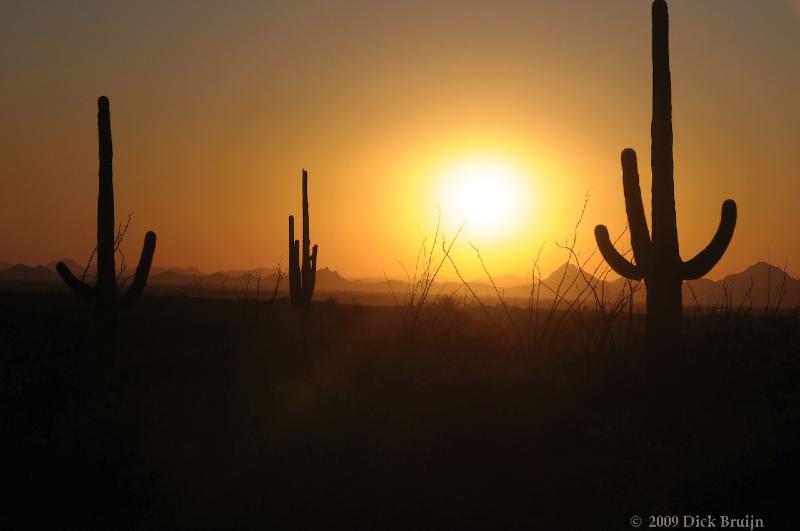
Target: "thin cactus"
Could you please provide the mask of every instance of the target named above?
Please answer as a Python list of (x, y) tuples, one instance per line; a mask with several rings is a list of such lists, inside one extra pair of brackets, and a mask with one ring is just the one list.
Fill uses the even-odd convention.
[(310, 243), (309, 209), (307, 183), (307, 170), (302, 170), (302, 208), (303, 222), (302, 263), (300, 257), (300, 242), (294, 238), (294, 216), (289, 215), (289, 285), (291, 302), (294, 307), (301, 310), (306, 310), (310, 308), (315, 286), (316, 278), (317, 256), (318, 246), (314, 245), (312, 249)]
[(629, 261), (616, 250), (610, 240), (607, 228), (599, 224), (595, 229), (595, 237), (601, 253), (612, 269), (622, 276), (634, 280), (644, 280), (647, 290), (647, 334), (651, 344), (670, 345), (680, 334), (682, 307), (682, 281), (701, 278), (710, 271), (722, 257), (732, 238), (737, 218), (736, 202), (729, 199), (723, 202), (720, 223), (715, 235), (706, 248), (690, 260), (683, 262), (679, 253), (674, 195), (672, 110), (668, 39), (668, 8), (665, 0), (655, 0), (652, 5), (653, 104), (651, 130), (652, 206), (652, 236), (648, 228), (641, 197), (636, 153), (632, 148), (625, 149), (621, 156), (624, 195), (633, 252), (633, 262)]
[(81, 299), (95, 299), (99, 313), (104, 317), (112, 321), (119, 308), (126, 307), (135, 302), (144, 290), (150, 270), (156, 243), (156, 234), (151, 231), (146, 233), (142, 254), (132, 281), (126, 293), (118, 294), (115, 260), (115, 225), (112, 158), (113, 154), (110, 120), (109, 99), (102, 95), (98, 100), (99, 182), (97, 217), (97, 280), (93, 287), (74, 275), (62, 261), (57, 264), (57, 271), (69, 288)]

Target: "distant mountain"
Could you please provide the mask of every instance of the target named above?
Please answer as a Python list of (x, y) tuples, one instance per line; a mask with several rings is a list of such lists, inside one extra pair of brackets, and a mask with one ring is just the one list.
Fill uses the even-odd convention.
[(586, 271), (582, 271), (579, 267), (571, 263), (567, 263), (559, 267), (548, 276), (542, 280), (542, 283), (553, 291), (558, 290), (563, 294), (566, 290), (570, 290), (576, 293), (582, 292), (590, 286), (598, 286), (601, 281)]
[[(724, 303), (731, 307), (757, 308), (775, 304), (779, 299), (784, 309), (800, 305), (800, 281), (786, 274), (779, 268), (760, 261), (739, 273), (728, 276), (721, 280), (697, 279), (683, 284), (683, 301), (688, 306), (720, 306)], [(195, 267), (157, 267), (152, 270), (148, 284), (155, 290), (189, 293), (200, 296), (232, 296), (239, 297), (270, 296), (278, 280), (277, 270), (273, 268), (258, 268), (251, 270), (234, 270), (205, 273)], [(348, 301), (351, 296), (366, 300), (379, 300), (390, 303), (396, 297), (399, 302), (408, 301), (409, 287), (407, 281), (394, 279), (347, 279), (335, 270), (325, 267), (317, 271), (316, 290), (320, 298), (343, 294)], [(581, 295), (588, 304), (593, 302), (592, 288), (607, 300), (614, 300), (627, 286), (627, 279), (602, 280), (570, 263), (561, 266), (541, 280), (541, 285), (536, 285), (541, 300), (551, 299), (556, 291), (569, 299)], [(51, 262), (44, 266), (13, 265), (0, 261), (0, 279), (5, 287), (22, 286), (28, 289), (38, 283), (51, 284), (59, 279), (54, 269), (57, 262)], [(494, 304), (497, 300), (495, 289), (488, 278), (470, 281), (467, 288), (461, 281), (438, 281), (430, 288), (429, 300), (445, 295), (474, 301), (473, 293), (486, 303)], [(524, 305), (531, 293), (531, 279), (512, 275), (501, 275), (492, 278), (497, 289), (508, 303)], [(86, 266), (72, 260), (62, 259), (76, 275), (82, 274)], [(287, 272), (283, 271), (278, 293), (283, 297), (288, 291)], [(641, 286), (634, 296), (634, 303), (645, 304), (646, 294)], [(122, 276), (129, 276), (134, 272), (129, 268)], [(365, 299), (369, 294), (375, 295), (374, 299)], [(88, 274), (94, 275), (94, 267)]]
[[(702, 306), (712, 305), (716, 302), (718, 294), (721, 294), (722, 290), (718, 290), (718, 282), (709, 279), (702, 278), (689, 281), (683, 283), (682, 294), (684, 305), (691, 306), (701, 305)], [(644, 304), (645, 298), (644, 290), (641, 294), (641, 299)]]
[(791, 307), (800, 305), (800, 280), (792, 278), (780, 268), (765, 262), (758, 262), (740, 273), (729, 275), (717, 283), (718, 297), (722, 297), (727, 293), (733, 303), (737, 305), (752, 303), (752, 307), (762, 307), (775, 305), (779, 300), (783, 307)]
[(185, 274), (171, 270), (163, 270), (159, 272), (151, 272), (149, 283), (153, 285), (190, 286), (201, 286), (203, 279), (207, 277), (201, 275)]
[[(389, 285), (385, 279), (379, 280), (347, 279), (341, 275), (338, 271), (325, 267), (317, 271), (316, 285), (316, 289), (321, 291), (334, 292), (361, 293), (365, 292), (380, 293), (390, 293), (393, 289), (398, 297), (408, 292), (408, 287), (406, 282), (395, 280), (391, 280)], [(285, 287), (288, 289), (288, 282)]]
[[(729, 275), (719, 281), (703, 278), (684, 282), (682, 290), (684, 304), (688, 307), (719, 307), (724, 305), (734, 309), (774, 307), (779, 302), (781, 308), (787, 309), (800, 305), (800, 281), (783, 272), (780, 268), (762, 261), (739, 273)], [(638, 303), (645, 303), (646, 294), (645, 290), (640, 290), (634, 300)], [(620, 287), (624, 282), (624, 278), (615, 281)]]
[[(74, 274), (81, 275), (86, 268), (86, 263), (80, 263), (72, 259), (66, 258), (60, 260), (48, 262), (46, 267), (56, 272), (56, 267), (59, 262), (65, 263)], [(192, 266), (184, 268), (178, 267), (153, 267), (150, 274), (156, 274), (166, 272), (174, 272), (187, 275), (206, 275), (197, 268)], [(93, 260), (88, 269), (87, 273), (95, 274), (96, 270), (96, 262)], [(119, 267), (119, 259), (117, 259), (117, 264)]]
[(29, 282), (34, 281), (41, 281), (48, 282), (56, 280), (58, 277), (54, 271), (44, 266), (29, 266), (19, 263), (5, 270), (0, 273), (0, 280), (8, 280)]
[[(541, 284), (537, 283), (532, 285), (532, 279), (517, 278), (522, 281), (516, 285), (503, 288), (498, 287), (505, 300), (515, 298), (519, 301), (527, 301), (531, 295), (532, 287), (536, 288), (534, 293), (538, 293), (540, 299), (552, 299), (557, 292), (560, 297), (572, 298), (590, 296), (590, 283), (596, 290), (601, 290), (605, 284), (608, 290), (607, 284), (587, 272), (582, 270), (572, 263), (565, 263), (547, 276), (541, 279)], [(493, 288), (489, 295), (496, 298)]]
[[(498, 288), (515, 288), (527, 284), (529, 285), (531, 281), (531, 277), (523, 277), (507, 274), (505, 275), (493, 276), (492, 279)], [(487, 284), (489, 283), (488, 279), (482, 278), (470, 282), (470, 284)]]
[(336, 271), (326, 267), (321, 269), (317, 270), (316, 277), (316, 285), (318, 288), (330, 291), (347, 291), (358, 290), (365, 285), (374, 285), (360, 280), (351, 281), (347, 280)]
[(152, 274), (157, 274), (166, 272), (170, 272), (177, 273), (185, 275), (191, 275), (198, 276), (206, 274), (197, 268), (192, 266), (193, 267), (180, 268), (182, 267), (153, 267), (151, 271)]

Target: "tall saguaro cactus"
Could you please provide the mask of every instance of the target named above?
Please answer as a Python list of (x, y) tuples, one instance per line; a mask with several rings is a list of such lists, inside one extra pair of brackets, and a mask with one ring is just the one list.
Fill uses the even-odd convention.
[(300, 257), (300, 242), (294, 237), (294, 216), (289, 215), (289, 282), (291, 302), (296, 309), (306, 310), (310, 308), (313, 296), (316, 278), (317, 255), (318, 247), (315, 243), (312, 249), (310, 243), (309, 211), (307, 181), (307, 172), (304, 168), (302, 172), (302, 212), (303, 220), (302, 263)]
[(102, 95), (98, 100), (99, 182), (97, 217), (97, 281), (93, 287), (75, 276), (64, 263), (57, 263), (57, 271), (69, 288), (79, 297), (84, 299), (95, 298), (99, 314), (112, 323), (119, 308), (129, 306), (140, 296), (145, 287), (152, 263), (156, 242), (156, 234), (151, 231), (146, 233), (140, 260), (130, 287), (125, 293), (118, 293), (115, 263), (115, 225), (112, 158), (113, 154), (110, 120), (109, 99)]
[(599, 224), (595, 229), (595, 237), (602, 255), (615, 272), (624, 277), (636, 280), (644, 280), (647, 291), (647, 334), (651, 344), (669, 344), (679, 336), (682, 310), (681, 282), (702, 277), (712, 269), (723, 255), (732, 238), (737, 218), (736, 203), (730, 199), (723, 201), (720, 225), (708, 246), (693, 258), (684, 262), (679, 254), (674, 193), (672, 115), (668, 39), (668, 8), (665, 0), (655, 0), (652, 5), (652, 41), (653, 93), (651, 133), (652, 205), (652, 234), (648, 229), (641, 197), (636, 152), (629, 148), (622, 151), (623, 188), (634, 259), (632, 263), (622, 256), (611, 243), (607, 227)]

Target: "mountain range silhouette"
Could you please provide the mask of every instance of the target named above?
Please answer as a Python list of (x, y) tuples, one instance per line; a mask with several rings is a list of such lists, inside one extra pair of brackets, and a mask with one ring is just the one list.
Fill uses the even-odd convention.
[[(706, 278), (685, 282), (683, 287), (685, 306), (713, 306), (728, 298), (728, 303), (734, 306), (742, 305), (757, 308), (775, 304), (780, 299), (782, 308), (791, 308), (800, 305), (800, 281), (776, 266), (762, 261), (754, 264), (742, 271), (715, 281)], [(227, 295), (256, 297), (257, 290), (263, 299), (273, 289), (277, 280), (277, 269), (263, 267), (246, 270), (234, 270), (206, 273), (195, 267), (153, 267), (150, 282), (155, 291), (203, 296)], [(408, 290), (408, 282), (398, 279), (350, 279), (329, 268), (320, 268), (317, 272), (317, 299), (338, 298), (348, 302), (354, 297), (375, 304), (392, 304), (396, 296), (400, 302)], [(555, 291), (563, 294), (571, 300), (591, 285), (608, 297), (614, 297), (625, 287), (626, 279), (601, 280), (571, 263), (562, 265), (541, 280), (540, 299), (551, 300)], [(11, 264), (0, 260), (0, 289), (63, 289), (55, 270), (56, 260), (42, 265)], [(493, 279), (508, 303), (525, 306), (531, 291), (530, 279), (511, 275), (501, 275)], [(446, 295), (456, 298), (470, 298), (462, 282), (455, 281), (437, 281), (432, 289), (434, 296)], [(497, 301), (496, 294), (488, 279), (469, 281), (469, 285), (481, 299), (487, 302)], [(73, 260), (63, 259), (73, 271), (83, 272), (86, 267)], [(288, 291), (288, 283), (284, 272), (279, 291), (282, 296)], [(638, 304), (644, 302), (644, 288), (635, 292), (634, 301)], [(86, 274), (91, 278), (95, 273), (91, 267)], [(122, 280), (133, 271), (128, 271), (121, 276)]]

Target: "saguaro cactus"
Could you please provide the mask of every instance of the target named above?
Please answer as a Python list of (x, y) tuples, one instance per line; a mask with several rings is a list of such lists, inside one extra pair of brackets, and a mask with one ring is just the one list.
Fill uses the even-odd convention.
[(681, 282), (698, 278), (709, 272), (723, 255), (732, 238), (737, 218), (736, 202), (729, 199), (723, 202), (720, 225), (708, 246), (693, 258), (685, 262), (680, 257), (677, 232), (673, 172), (673, 144), (671, 90), (668, 41), (668, 8), (665, 0), (655, 0), (652, 5), (652, 40), (653, 92), (651, 136), (652, 200), (652, 235), (648, 229), (641, 197), (636, 152), (629, 148), (622, 152), (623, 187), (634, 261), (630, 262), (616, 250), (610, 240), (607, 228), (599, 224), (595, 229), (595, 237), (603, 257), (618, 274), (634, 280), (644, 280), (647, 291), (647, 331), (650, 342), (656, 344), (670, 344), (679, 336), (682, 308)]
[(310, 308), (315, 286), (318, 245), (310, 246), (309, 225), (309, 211), (307, 181), (307, 171), (302, 170), (302, 199), (303, 223), (302, 264), (300, 258), (300, 242), (294, 238), (294, 217), (289, 215), (289, 282), (291, 302), (296, 309), (306, 310)]
[(113, 320), (119, 308), (132, 304), (144, 290), (150, 270), (156, 243), (156, 234), (151, 231), (146, 233), (144, 244), (139, 263), (129, 288), (125, 293), (119, 294), (115, 266), (115, 225), (112, 158), (113, 154), (110, 120), (109, 99), (102, 95), (98, 100), (99, 182), (97, 217), (97, 278), (95, 286), (91, 286), (75, 276), (64, 263), (57, 263), (57, 271), (66, 284), (78, 297), (86, 299), (95, 298), (99, 314), (104, 318)]

